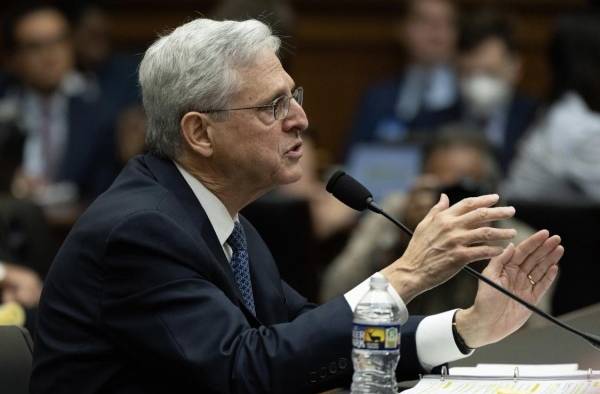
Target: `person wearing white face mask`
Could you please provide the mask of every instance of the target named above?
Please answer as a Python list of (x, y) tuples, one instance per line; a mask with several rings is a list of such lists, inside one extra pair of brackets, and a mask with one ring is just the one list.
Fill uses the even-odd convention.
[(467, 77), (461, 81), (461, 90), (466, 107), (470, 110), (470, 115), (477, 117), (487, 117), (492, 116), (497, 109), (506, 105), (510, 98), (512, 89), (509, 83), (500, 77), (481, 73)]
[(503, 171), (505, 171), (513, 156), (516, 144), (535, 118), (538, 107), (536, 101), (517, 91), (516, 86), (520, 76), (521, 64), (509, 24), (503, 17), (482, 10), (467, 17), (461, 23), (458, 42), (458, 65), (460, 74), (461, 116), (463, 122), (484, 132), (489, 143), (494, 147)]

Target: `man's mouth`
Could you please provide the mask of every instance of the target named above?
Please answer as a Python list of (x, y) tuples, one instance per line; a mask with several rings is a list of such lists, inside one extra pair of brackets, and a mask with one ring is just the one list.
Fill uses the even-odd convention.
[(303, 148), (303, 144), (301, 140), (295, 144), (289, 149), (285, 152), (285, 156), (290, 158), (299, 159), (302, 155), (303, 151), (302, 146)]

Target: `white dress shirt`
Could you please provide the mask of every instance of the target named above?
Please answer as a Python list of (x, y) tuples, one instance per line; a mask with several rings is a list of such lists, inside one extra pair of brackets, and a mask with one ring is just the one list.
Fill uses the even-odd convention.
[[(452, 331), (452, 320), (455, 310), (426, 317), (420, 322), (416, 332), (416, 345), (418, 359), (425, 370), (430, 370), (436, 366), (467, 357), (457, 348)], [(223, 203), (199, 181), (175, 162), (179, 171), (194, 193), (206, 213), (226, 256), (230, 261), (232, 253), (227, 241), (234, 228), (234, 221), (238, 220), (237, 214), (232, 218)], [(349, 291), (344, 295), (350, 307), (354, 311), (361, 298), (369, 289), (369, 277), (367, 279)], [(388, 286), (388, 291), (401, 308), (401, 323), (405, 323), (408, 318), (408, 312), (405, 304), (399, 295), (392, 286)]]

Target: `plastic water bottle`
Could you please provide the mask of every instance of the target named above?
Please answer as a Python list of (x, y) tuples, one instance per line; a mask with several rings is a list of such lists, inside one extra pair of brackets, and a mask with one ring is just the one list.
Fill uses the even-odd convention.
[(397, 393), (397, 384), (395, 376), (396, 367), (400, 357), (400, 326), (401, 322), (400, 309), (398, 305), (387, 291), (388, 283), (385, 277), (378, 272), (370, 279), (370, 289), (358, 304), (354, 313), (352, 338), (353, 344), (353, 351), (352, 355), (354, 371), (351, 393), (356, 394), (383, 393)]

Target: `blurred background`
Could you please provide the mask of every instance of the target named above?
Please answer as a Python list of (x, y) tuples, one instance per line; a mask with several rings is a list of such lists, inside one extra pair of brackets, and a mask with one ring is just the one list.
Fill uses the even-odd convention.
[[(283, 277), (308, 298), (319, 303), (340, 294), (400, 256), (408, 240), (382, 220), (350, 211), (323, 191), (328, 173), (341, 166), (366, 184), (389, 211), (414, 228), (443, 191), (455, 202), (470, 195), (501, 191), (503, 203), (517, 206), (517, 219), (496, 225), (516, 227), (521, 239), (542, 227), (561, 235), (566, 249), (558, 282), (542, 306), (557, 315), (599, 302), (600, 240), (597, 229), (600, 218), (600, 16), (597, 2), (582, 0), (368, 0), (267, 0), (193, 1), (123, 0), (93, 1), (4, 2), (1, 6), (0, 99), (0, 258), (7, 270), (0, 284), (0, 304), (14, 302), (24, 306), (31, 331), (44, 276), (58, 247), (86, 206), (109, 185), (129, 158), (144, 151), (145, 120), (137, 82), (136, 67), (146, 48), (158, 35), (194, 18), (238, 19), (257, 18), (270, 24), (283, 41), (281, 59), (288, 72), (305, 91), (304, 105), (311, 125), (306, 134), (305, 175), (299, 183), (277, 189), (242, 212), (256, 225), (274, 253)], [(476, 284), (461, 275), (408, 305), (412, 313), (430, 313), (471, 304)]]

